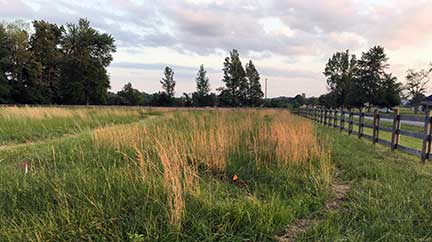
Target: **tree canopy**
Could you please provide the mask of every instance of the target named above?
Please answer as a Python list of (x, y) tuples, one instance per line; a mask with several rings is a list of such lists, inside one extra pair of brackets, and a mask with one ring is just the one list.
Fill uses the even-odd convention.
[(349, 53), (349, 50), (335, 53), (328, 61), (323, 72), (327, 79), (327, 83), (330, 93), (321, 97), (320, 102), (323, 106), (341, 107), (356, 107), (360, 108), (366, 105), (370, 108), (372, 105), (390, 108), (399, 105), (401, 98), (402, 84), (398, 82), (396, 77), (386, 71), (389, 66), (387, 62), (388, 60), (383, 47), (379, 46), (374, 46), (366, 52), (363, 52), (360, 60), (357, 60), (356, 56)]
[(62, 104), (105, 104), (110, 84), (106, 69), (112, 60), (112, 53), (115, 52), (114, 38), (110, 35), (98, 31), (90, 26), (90, 21), (81, 18), (77, 24), (68, 23), (66, 27), (42, 21), (33, 21), (34, 34), (30, 34), (30, 26), (21, 20), (7, 24), (0, 24), (0, 102), (7, 103), (43, 104), (53, 103)]

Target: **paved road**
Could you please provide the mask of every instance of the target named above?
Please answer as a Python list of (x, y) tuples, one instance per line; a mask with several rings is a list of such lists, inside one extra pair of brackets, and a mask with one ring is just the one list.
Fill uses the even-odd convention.
[[(424, 126), (424, 122), (413, 121), (401, 120), (401, 124), (409, 125), (413, 126), (422, 127)], [(380, 121), (390, 122), (394, 122), (393, 121), (392, 119), (381, 118)], [(373, 117), (365, 117), (365, 119), (372, 120), (373, 120)]]

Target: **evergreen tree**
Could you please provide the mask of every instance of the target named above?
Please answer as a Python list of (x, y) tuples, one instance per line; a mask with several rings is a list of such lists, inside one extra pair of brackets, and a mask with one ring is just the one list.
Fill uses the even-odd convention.
[(66, 33), (64, 39), (64, 57), (61, 76), (61, 88), (60, 92), (64, 103), (71, 104), (100, 104), (106, 102), (107, 95), (107, 91), (110, 86), (109, 77), (106, 68), (112, 61), (112, 53), (115, 52), (114, 38), (110, 35), (106, 34), (102, 34), (90, 26), (89, 20), (84, 19), (80, 19), (78, 25), (72, 24), (68, 24)]
[(197, 74), (196, 81), (196, 91), (197, 95), (201, 97), (209, 95), (211, 89), (210, 88), (209, 80), (207, 76), (207, 72), (204, 68), (204, 65), (201, 65), (199, 70)]
[(163, 90), (164, 88), (164, 92), (169, 98), (173, 98), (174, 96), (174, 90), (176, 83), (174, 79), (174, 72), (171, 68), (167, 66), (165, 69), (164, 74), (164, 76), (160, 82), (162, 85)]
[(230, 52), (230, 57), (226, 57), (225, 59), (223, 71), (224, 72), (224, 76), (222, 81), (225, 83), (225, 87), (219, 89), (221, 92), (219, 96), (223, 105), (230, 106), (239, 106), (247, 104), (248, 82), (247, 84), (246, 74), (241, 62), (238, 51), (234, 49), (234, 50)]
[(248, 104), (251, 106), (260, 106), (262, 103), (262, 99), (264, 95), (262, 89), (261, 90), (261, 85), (259, 81), (260, 80), (260, 76), (254, 65), (251, 60), (250, 60), (245, 69), (246, 69), (246, 75), (248, 82)]
[(207, 76), (207, 71), (205, 70), (203, 65), (201, 65), (196, 78), (196, 91), (192, 94), (192, 98), (194, 106), (201, 106), (199, 107), (208, 106), (212, 106), (212, 98), (210, 95), (210, 87), (209, 80)]

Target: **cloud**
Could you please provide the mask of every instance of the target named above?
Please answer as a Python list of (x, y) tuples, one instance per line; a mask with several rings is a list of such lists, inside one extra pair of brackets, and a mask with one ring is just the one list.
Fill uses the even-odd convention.
[[(224, 56), (233, 48), (238, 49), (244, 59), (254, 59), (264, 75), (275, 77), (279, 80), (280, 88), (284, 85), (289, 89), (313, 88), (314, 92), (320, 88), (325, 93), (325, 83), (321, 73), (326, 60), (336, 51), (348, 49), (357, 54), (376, 44), (384, 45), (389, 52), (395, 56), (397, 63), (390, 63), (399, 66), (409, 66), (407, 55), (417, 52), (423, 53), (415, 63), (428, 62), (425, 52), (431, 52), (432, 44), (431, 19), (432, 6), (428, 0), (391, 0), (370, 1), (348, 0), (254, 0), (247, 1), (235, 0), (162, 0), (158, 1), (146, 0), (102, 0), (88, 1), (66, 0), (0, 0), (0, 16), (7, 20), (20, 18), (28, 20), (42, 19), (60, 24), (71, 22), (75, 24), (80, 17), (88, 18), (97, 29), (112, 34), (116, 40), (121, 57), (112, 65), (112, 74), (118, 82), (121, 78), (119, 73), (125, 74), (127, 70), (145, 75), (145, 70), (156, 78), (166, 64), (171, 64), (185, 80), (192, 79), (200, 63), (205, 61), (212, 64), (207, 66), (211, 75), (219, 75)], [(155, 50), (170, 49), (162, 53), (160, 58)]]

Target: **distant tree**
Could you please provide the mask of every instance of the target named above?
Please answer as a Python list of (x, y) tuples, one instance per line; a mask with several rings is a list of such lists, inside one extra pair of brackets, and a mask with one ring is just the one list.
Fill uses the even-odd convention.
[(36, 61), (40, 63), (42, 67), (40, 91), (41, 98), (40, 102), (45, 103), (59, 103), (59, 99), (60, 77), (62, 54), (60, 47), (64, 30), (64, 28), (44, 21), (33, 21), (33, 27), (35, 32), (30, 39), (30, 49), (33, 53)]
[(194, 106), (210, 106), (212, 97), (210, 95), (210, 87), (209, 80), (207, 76), (207, 71), (205, 70), (203, 65), (201, 65), (196, 78), (196, 90), (192, 95), (192, 101)]
[(63, 50), (64, 54), (61, 77), (61, 88), (60, 92), (62, 97), (62, 101), (67, 104), (100, 104), (106, 102), (107, 95), (107, 91), (110, 86), (109, 78), (106, 68), (113, 61), (112, 53), (116, 51), (114, 43), (114, 38), (108, 34), (102, 34), (98, 31), (90, 26), (90, 22), (85, 19), (80, 19), (78, 25), (74, 24), (67, 24), (66, 31), (63, 42)]
[(405, 89), (407, 90), (409, 98), (415, 109), (415, 113), (417, 113), (418, 109), (421, 104), (421, 103), (425, 97), (426, 89), (426, 85), (429, 83), (430, 79), (430, 75), (431, 71), (422, 69), (423, 70), (417, 71), (417, 72), (411, 69), (410, 68), (407, 72)]
[(151, 105), (152, 106), (172, 106), (175, 104), (175, 100), (173, 97), (167, 96), (169, 95), (165, 92), (160, 92), (152, 94)]
[(357, 95), (363, 99), (362, 102), (366, 102), (370, 105), (368, 107), (370, 112), (371, 106), (379, 104), (379, 98), (380, 88), (383, 86), (382, 83), (387, 77), (387, 73), (385, 72), (389, 65), (387, 63), (388, 59), (384, 51), (384, 48), (380, 46), (375, 46), (368, 51), (364, 53), (359, 61), (359, 77), (356, 82), (354, 89), (357, 91)]
[(223, 71), (224, 72), (224, 76), (222, 80), (226, 86), (219, 89), (220, 93), (219, 97), (222, 105), (227, 106), (241, 106), (247, 104), (248, 82), (247, 84), (246, 74), (241, 62), (238, 51), (234, 49), (230, 53), (230, 57), (226, 57), (225, 59)]
[(401, 100), (402, 84), (396, 81), (398, 79), (390, 74), (386, 74), (380, 85), (379, 91), (378, 92), (377, 105), (381, 107), (392, 108), (400, 104)]
[(329, 92), (329, 93), (321, 95), (318, 99), (319, 105), (328, 108), (333, 108), (338, 107), (337, 96), (338, 95), (333, 92)]
[(129, 82), (124, 86), (122, 90), (117, 93), (117, 95), (121, 97), (125, 100), (127, 105), (137, 106), (138, 105), (142, 105), (144, 100), (143, 101), (143, 97), (139, 90), (133, 88), (132, 84)]
[(129, 104), (127, 100), (123, 97), (118, 95), (118, 94), (112, 92), (108, 92), (107, 97), (107, 105), (127, 105)]
[(309, 97), (311, 98), (307, 98), (306, 103), (306, 105), (316, 106), (320, 103), (319, 102), (317, 97)]
[(357, 60), (355, 55), (350, 55), (349, 50), (344, 51), (346, 52), (337, 52), (329, 59), (327, 63), (323, 74), (327, 77), (327, 83), (330, 90), (336, 98), (337, 105), (342, 107), (355, 105), (354, 100), (349, 98), (350, 95), (352, 95), (353, 88), (353, 84), (355, 80), (358, 70)]
[(177, 106), (181, 106), (186, 107), (191, 107), (193, 102), (192, 103), (192, 98), (190, 94), (186, 93), (183, 93), (183, 96), (180, 98), (179, 99), (180, 105)]
[(169, 66), (165, 67), (164, 76), (160, 82), (164, 91), (164, 92), (169, 98), (173, 98), (174, 96), (174, 90), (176, 83), (174, 79), (174, 73), (173, 71)]
[(293, 102), (293, 107), (296, 108), (300, 107), (306, 104), (307, 102), (306, 96), (303, 92), (300, 96), (300, 94), (295, 96)]
[(264, 105), (265, 107), (284, 108), (288, 108), (294, 102), (294, 98), (290, 97), (281, 96), (281, 97), (272, 98), (268, 98), (264, 100)]
[(260, 106), (262, 103), (262, 99), (264, 95), (263, 90), (262, 92), (260, 81), (259, 83), (260, 77), (260, 76), (255, 66), (252, 62), (251, 59), (247, 65), (246, 63), (246, 69), (245, 67), (246, 73), (246, 77), (248, 81), (248, 104), (251, 106)]
[(202, 96), (204, 96), (209, 95), (210, 91), (211, 91), (208, 77), (207, 76), (207, 72), (204, 68), (204, 65), (201, 65), (199, 70), (197, 74), (196, 81), (196, 91), (197, 95)]

